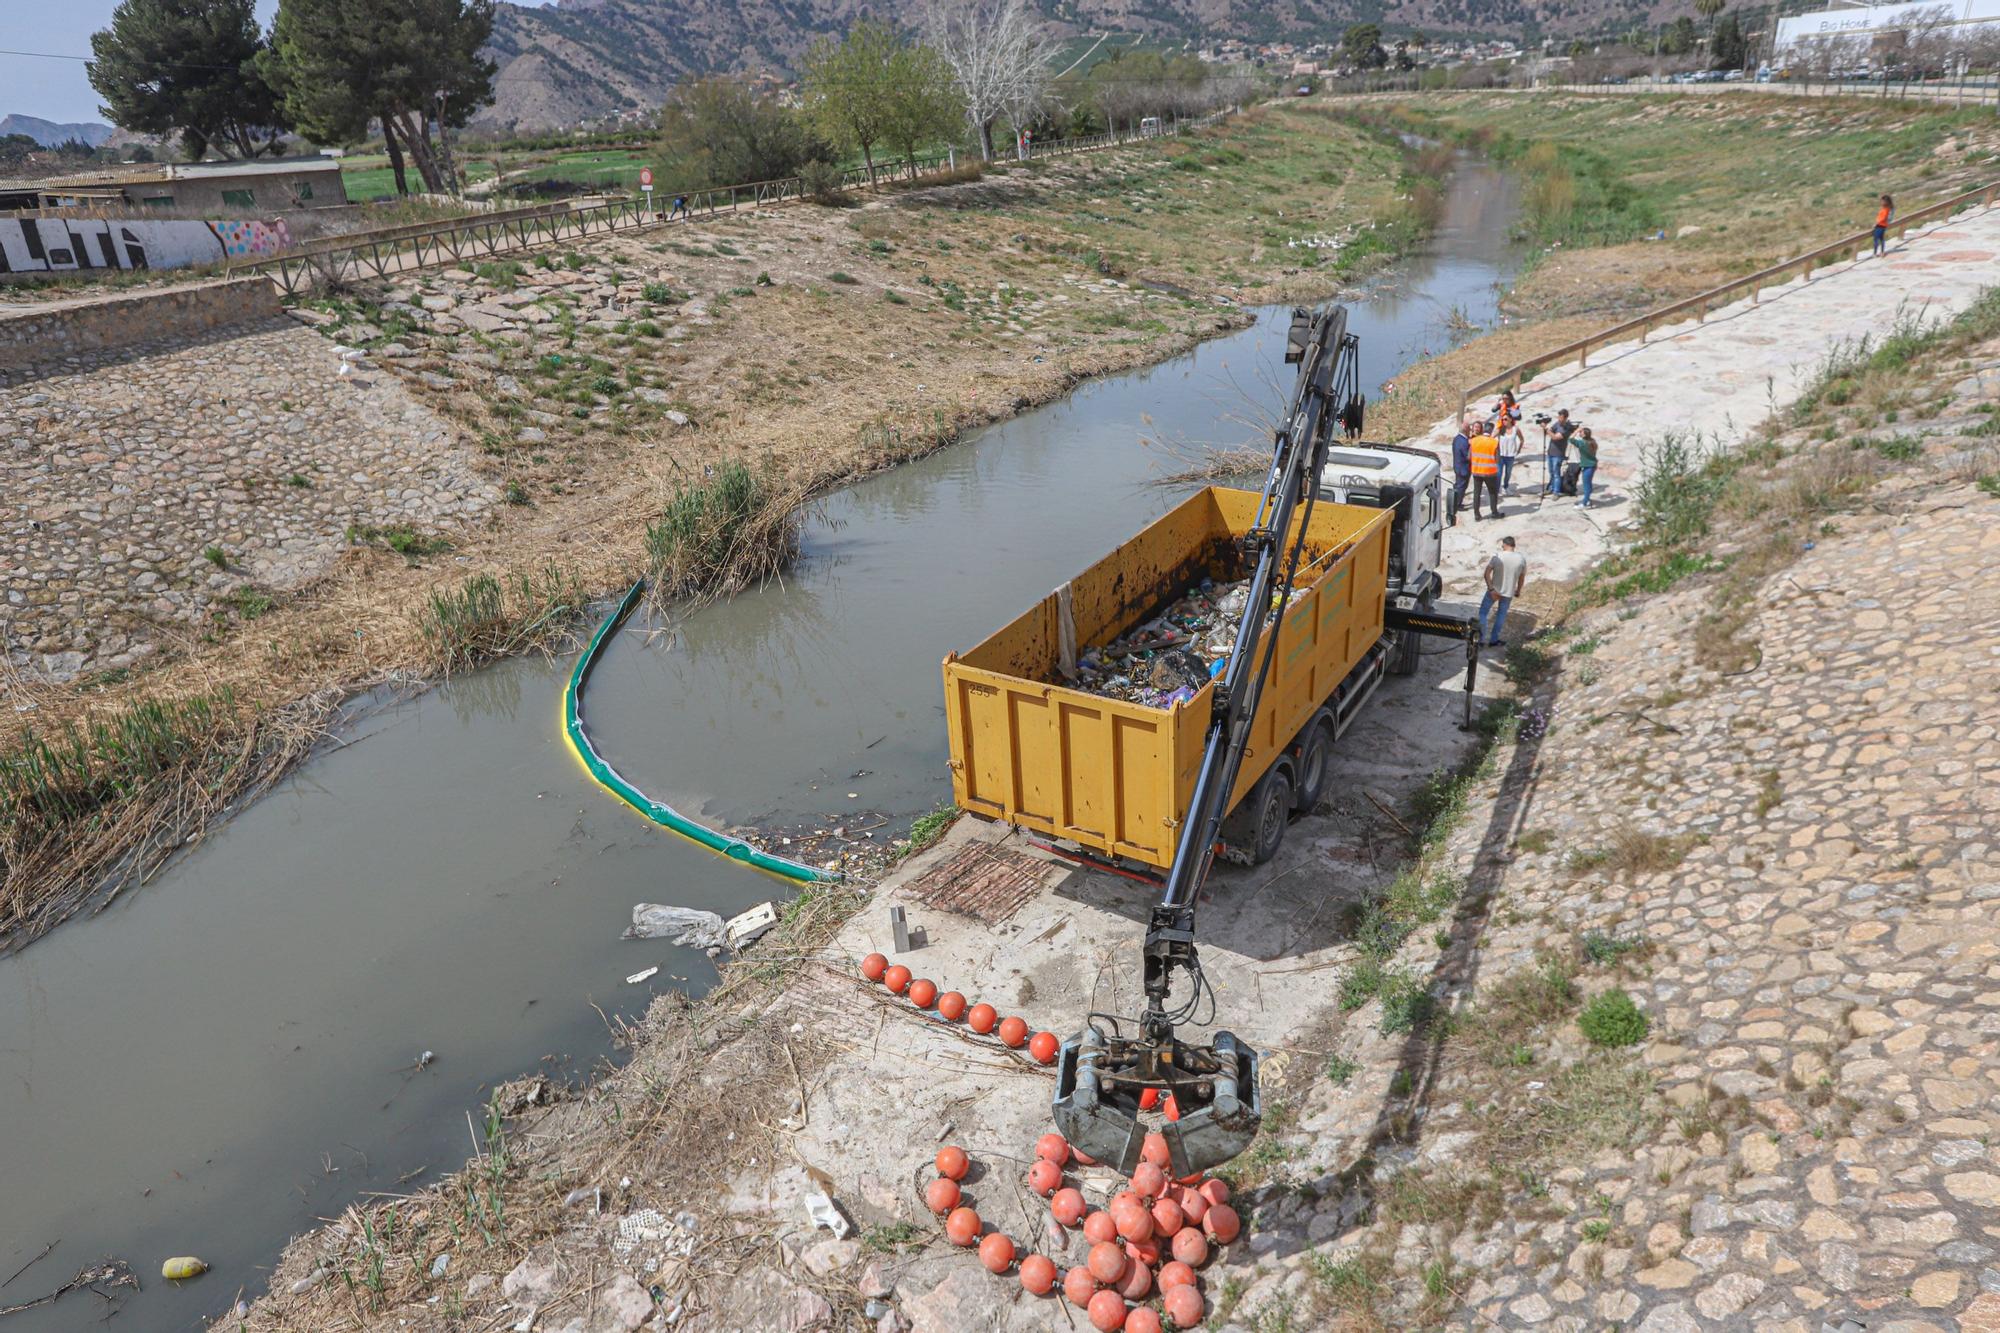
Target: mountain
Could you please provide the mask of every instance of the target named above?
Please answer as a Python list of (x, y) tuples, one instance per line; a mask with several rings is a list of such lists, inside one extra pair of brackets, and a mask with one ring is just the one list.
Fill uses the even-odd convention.
[[(912, 25), (919, 0), (560, 0), (551, 7), (499, 4), (487, 54), (499, 63), (495, 103), (476, 118), (481, 127), (529, 131), (559, 128), (656, 107), (678, 79), (716, 71), (788, 74), (816, 36), (843, 32), (857, 17), (872, 16)], [(1496, 36), (1591, 32), (1674, 17), (1679, 0), (1306, 0), (1039, 0), (1053, 25), (1066, 36), (1107, 32), (1199, 41), (1233, 37), (1255, 42), (1336, 42), (1349, 23), (1371, 22), (1433, 34)]]
[(73, 123), (59, 123), (17, 113), (0, 117), (0, 138), (14, 133), (26, 135), (45, 147), (53, 147), (71, 140), (80, 140), (94, 148), (109, 142), (117, 132), (112, 126), (97, 122)]

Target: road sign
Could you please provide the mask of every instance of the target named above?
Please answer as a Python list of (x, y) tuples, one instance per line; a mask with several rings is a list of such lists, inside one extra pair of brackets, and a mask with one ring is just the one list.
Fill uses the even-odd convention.
[(652, 187), (654, 178), (653, 173), (650, 167), (642, 167), (638, 177), (642, 188), (649, 189)]

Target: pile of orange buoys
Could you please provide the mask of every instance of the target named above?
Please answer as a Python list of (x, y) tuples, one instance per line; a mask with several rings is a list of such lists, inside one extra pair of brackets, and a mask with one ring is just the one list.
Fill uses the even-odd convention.
[[(1216, 1247), (1234, 1242), (1242, 1229), (1225, 1181), (1192, 1177), (1177, 1181), (1168, 1177), (1169, 1153), (1162, 1135), (1148, 1134), (1139, 1167), (1103, 1207), (1092, 1209), (1081, 1189), (1064, 1183), (1067, 1166), (1097, 1166), (1053, 1131), (1040, 1137), (1025, 1183), (1048, 1202), (1051, 1218), (1066, 1231), (1080, 1230), (1087, 1249), (1083, 1262), (1064, 1270), (1052, 1256), (1021, 1252), (1012, 1238), (987, 1226), (960, 1189), (972, 1163), (964, 1148), (948, 1144), (935, 1155), (936, 1176), (924, 1189), (924, 1205), (942, 1219), (946, 1238), (960, 1248), (975, 1249), (982, 1264), (996, 1275), (1015, 1268), (1024, 1290), (1038, 1297), (1057, 1292), (1083, 1311), (1094, 1330), (1150, 1333), (1196, 1327), (1207, 1312), (1198, 1274)], [(974, 1034), (991, 1035), (1047, 1066), (1059, 1058), (1060, 1040), (1050, 1032), (1032, 1032), (1026, 1021), (938, 986), (876, 952), (861, 960), (860, 975), (946, 1022), (963, 1022)], [(1177, 1120), (1174, 1102), (1149, 1096), (1141, 1105)]]
[(952, 1024), (963, 1020), (972, 1031), (980, 1035), (996, 1035), (1002, 1043), (1013, 1049), (1025, 1049), (1034, 1060), (1043, 1065), (1054, 1064), (1060, 1052), (1060, 1039), (1049, 1031), (1034, 1032), (1022, 1017), (1004, 1017), (991, 1005), (984, 1002), (969, 1004), (965, 996), (955, 991), (940, 992), (936, 983), (928, 978), (915, 977), (907, 966), (892, 963), (881, 953), (871, 953), (862, 960), (859, 971), (864, 980), (885, 986), (891, 993), (903, 995), (919, 1010), (934, 1011), (937, 1017)]
[(1147, 1136), (1142, 1163), (1103, 1208), (1092, 1210), (1080, 1188), (1062, 1184), (1065, 1166), (1096, 1164), (1076, 1153), (1059, 1133), (1046, 1133), (1035, 1144), (1035, 1162), (1028, 1172), (1029, 1187), (1050, 1200), (1050, 1216), (1063, 1231), (1079, 1230), (1087, 1247), (1083, 1262), (1063, 1271), (1049, 1255), (1019, 1253), (1013, 1239), (999, 1231), (986, 1232), (977, 1211), (963, 1203), (959, 1185), (971, 1167), (969, 1155), (958, 1145), (945, 1145), (935, 1156), (936, 1177), (925, 1189), (925, 1204), (944, 1219), (945, 1237), (960, 1248), (975, 1248), (983, 1265), (996, 1275), (1016, 1266), (1022, 1287), (1035, 1297), (1057, 1292), (1084, 1312), (1094, 1330), (1150, 1333), (1196, 1327), (1207, 1312), (1197, 1271), (1209, 1261), (1214, 1247), (1235, 1241), (1242, 1228), (1223, 1180), (1192, 1177), (1176, 1182), (1166, 1176), (1167, 1147), (1158, 1133)]

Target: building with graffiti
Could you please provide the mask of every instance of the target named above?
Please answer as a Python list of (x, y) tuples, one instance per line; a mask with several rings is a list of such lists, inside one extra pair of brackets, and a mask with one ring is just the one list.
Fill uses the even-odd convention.
[(189, 267), (281, 251), (292, 243), (283, 219), (231, 219), (211, 221), (79, 216), (0, 218), (0, 275), (118, 269), (159, 269)]

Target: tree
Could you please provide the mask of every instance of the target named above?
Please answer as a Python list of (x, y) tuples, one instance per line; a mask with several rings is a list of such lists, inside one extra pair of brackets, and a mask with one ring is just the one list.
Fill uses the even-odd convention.
[(996, 120), (1004, 118), (1018, 130), (1041, 116), (1051, 97), (1052, 62), (1058, 43), (1029, 0), (927, 0), (922, 12), (923, 40), (947, 62), (984, 159), (993, 157), (992, 129)]
[(187, 158), (199, 161), (211, 147), (228, 157), (249, 158), (276, 152), (286, 126), (276, 96), (263, 73), (259, 57), (265, 46), (251, 0), (120, 0), (107, 29), (94, 34), (88, 76), (114, 123), (130, 131), (161, 136), (177, 134)]
[(905, 44), (891, 57), (889, 72), (892, 94), (883, 127), (883, 140), (900, 151), (914, 176), (918, 151), (952, 136), (965, 119), (965, 105), (954, 82), (951, 66), (937, 51), (928, 46)]
[(1737, 14), (1733, 11), (1727, 13), (1713, 26), (1710, 41), (1711, 66), (1720, 69), (1740, 69), (1746, 65), (1748, 57), (1748, 43)]
[(1358, 23), (1347, 28), (1342, 39), (1342, 50), (1349, 62), (1360, 68), (1369, 69), (1379, 68), (1387, 63), (1387, 53), (1381, 46), (1381, 29), (1377, 23)]
[(811, 133), (802, 116), (731, 78), (718, 75), (678, 86), (660, 114), (660, 147), (666, 186), (673, 190), (778, 179), (798, 174), (807, 161), (831, 159), (831, 150)]
[(1722, 12), (1728, 0), (1692, 0), (1692, 6), (1696, 13), (1702, 17), (1712, 29), (1715, 18)]
[(478, 53), (491, 33), (495, 0), (280, 0), (266, 71), (282, 93), (284, 109), (301, 132), (320, 143), (351, 143), (365, 137), (370, 120), (380, 121), (400, 192), (406, 190), (401, 158), (407, 152), (429, 192), (445, 192), (457, 185), (450, 159), (448, 129), (465, 124), (475, 110), (491, 101), (495, 65)]
[(1589, 49), (1584, 41), (1580, 38), (1571, 40), (1567, 49), (1568, 56), (1573, 59), (1577, 59), (1586, 55)]
[(807, 114), (819, 131), (834, 143), (861, 151), (871, 182), (874, 177), (873, 148), (887, 136), (895, 95), (891, 80), (895, 58), (905, 43), (891, 28), (875, 20), (865, 19), (857, 22), (842, 41), (822, 36), (807, 51), (804, 63), (803, 96)]
[(1692, 20), (1682, 14), (1665, 31), (1659, 48), (1667, 55), (1686, 55), (1692, 51), (1696, 43), (1696, 33)]

